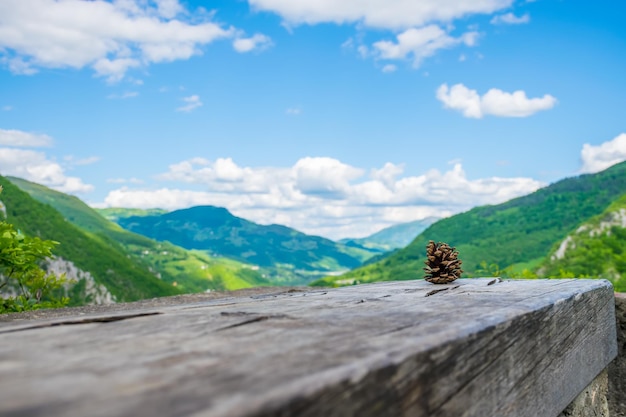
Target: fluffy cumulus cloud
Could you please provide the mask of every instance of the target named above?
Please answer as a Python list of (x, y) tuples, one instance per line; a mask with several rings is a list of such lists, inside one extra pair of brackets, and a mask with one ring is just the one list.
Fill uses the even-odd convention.
[(89, 192), (93, 190), (93, 186), (85, 183), (78, 177), (67, 176), (63, 167), (58, 163), (47, 158), (43, 152), (29, 150), (10, 148), (4, 148), (0, 147), (0, 174), (5, 175), (16, 176), (34, 182), (48, 186), (62, 192), (76, 194)]
[(65, 172), (67, 168), (71, 168), (78, 165), (85, 165), (97, 162), (99, 158), (93, 157), (77, 159), (72, 156), (64, 157), (64, 166), (50, 159), (43, 152), (22, 148), (47, 147), (52, 145), (53, 139), (47, 135), (21, 131), (0, 129), (0, 175), (7, 176), (14, 176), (45, 185), (66, 193), (85, 193), (93, 190), (93, 186), (85, 183), (78, 177), (67, 176)]
[[(287, 225), (306, 232), (336, 238), (350, 236), (356, 237), (367, 235), (392, 224), (433, 216), (447, 216), (480, 204), (495, 204), (533, 191), (544, 184), (529, 178), (498, 178), (468, 179), (459, 162), (446, 172), (432, 170), (420, 175), (404, 175), (404, 166), (391, 163), (369, 171), (328, 157), (305, 157), (290, 167), (241, 167), (228, 157), (211, 161), (199, 157), (171, 165), (167, 171), (158, 176), (159, 181), (172, 181), (172, 186), (152, 189), (124, 187), (110, 192), (100, 206), (173, 209), (206, 204), (226, 207), (235, 214), (264, 224), (277, 223)], [(188, 190), (191, 185), (197, 189)]]
[(422, 0), (418, 1), (396, 0), (343, 0), (339, 2), (335, 0), (248, 0), (249, 4), (257, 11), (267, 11), (279, 14), (288, 24), (315, 24), (329, 22), (340, 24), (349, 23), (361, 23), (369, 27), (398, 30), (421, 26), (434, 21), (447, 22), (473, 14), (490, 14), (506, 8), (513, 4), (513, 0), (475, 0), (469, 1), (447, 0)]
[(547, 94), (539, 98), (528, 98), (525, 92), (521, 90), (510, 93), (495, 88), (491, 89), (482, 96), (475, 90), (468, 88), (462, 84), (457, 84), (450, 87), (445, 83), (438, 88), (436, 95), (437, 99), (443, 103), (445, 108), (447, 108), (459, 111), (466, 117), (471, 118), (481, 118), (487, 115), (491, 115), (499, 117), (527, 117), (539, 111), (551, 109), (556, 105), (557, 99), (551, 95)]
[(504, 14), (495, 16), (491, 19), (490, 23), (496, 25), (500, 25), (504, 24), (512, 25), (530, 23), (530, 15), (527, 13), (521, 16), (517, 16), (512, 13), (508, 13)]
[(478, 36), (478, 32), (467, 32), (459, 37), (452, 37), (443, 29), (437, 25), (430, 25), (420, 28), (411, 28), (397, 35), (397, 41), (380, 41), (372, 44), (377, 56), (381, 59), (402, 59), (411, 58), (415, 67), (418, 67), (424, 59), (433, 55), (440, 49), (449, 48), (459, 44), (464, 44), (468, 46), (473, 46)]
[(233, 41), (233, 45), (234, 49), (238, 52), (243, 53), (249, 52), (255, 50), (261, 50), (270, 47), (272, 43), (270, 38), (268, 36), (258, 33), (248, 38), (244, 37), (239, 37)]
[(350, 191), (350, 182), (364, 175), (362, 170), (343, 163), (333, 158), (321, 157), (314, 158), (306, 157), (298, 161), (292, 168), (292, 173), (294, 180), (294, 185), (297, 190), (307, 195), (320, 195), (327, 199), (330, 198), (345, 198)]
[(202, 47), (216, 40), (235, 36), (238, 30), (213, 22), (211, 14), (200, 10), (191, 15), (178, 0), (62, 0), (21, 0), (17, 1), (0, 1), (0, 61), (14, 73), (29, 74), (35, 73), (38, 68), (78, 68), (91, 67), (97, 75), (105, 77), (112, 82), (120, 80), (129, 69), (145, 66), (153, 63), (184, 60), (201, 53)]
[(50, 146), (52, 143), (52, 138), (44, 134), (38, 134), (16, 130), (10, 130), (0, 129), (0, 146), (34, 147)]
[(581, 160), (582, 162), (581, 173), (593, 173), (601, 171), (615, 164), (622, 162), (626, 160), (626, 133), (622, 133), (613, 139), (596, 146), (588, 144), (584, 144), (581, 153)]
[[(461, 45), (474, 46), (479, 34), (473, 30), (454, 37), (451, 33), (454, 28), (451, 24), (454, 20), (477, 14), (491, 14), (507, 8), (513, 4), (513, 0), (475, 0), (469, 1), (447, 0), (422, 0), (418, 1), (396, 0), (343, 0), (339, 2), (334, 0), (248, 0), (253, 10), (271, 12), (281, 15), (287, 25), (330, 23), (343, 24), (356, 24), (362, 27), (387, 30), (397, 33), (395, 40), (383, 39), (370, 45), (359, 44), (352, 39), (341, 46), (354, 48), (361, 57), (371, 56), (377, 59), (395, 60), (400, 59), (411, 59), (417, 68), (425, 58), (432, 56), (439, 50)], [(387, 72), (393, 71), (391, 66), (384, 66)]]

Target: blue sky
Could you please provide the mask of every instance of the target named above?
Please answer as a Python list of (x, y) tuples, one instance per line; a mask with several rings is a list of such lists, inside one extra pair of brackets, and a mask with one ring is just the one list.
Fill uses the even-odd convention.
[(228, 207), (233, 213), (261, 223), (279, 223), (332, 238), (364, 236), (390, 225), (434, 215), (447, 216), (478, 205), (499, 203), (568, 176), (597, 171), (626, 159), (626, 2), (612, 1), (504, 0), (262, 0), (212, 1), (146, 0), (0, 0), (0, 174), (22, 177), (76, 195), (93, 206), (158, 207), (173, 209), (205, 204)]

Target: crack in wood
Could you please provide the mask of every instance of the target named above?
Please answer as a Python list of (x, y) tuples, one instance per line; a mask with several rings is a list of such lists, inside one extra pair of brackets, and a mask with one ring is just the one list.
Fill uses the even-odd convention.
[[(269, 315), (257, 315), (256, 317), (226, 326), (217, 329), (216, 331), (221, 331), (230, 329), (258, 322), (265, 321), (271, 319), (293, 319), (293, 317), (283, 314), (273, 314)], [(226, 316), (236, 317), (241, 316), (247, 316), (256, 315), (256, 313), (242, 312), (222, 312), (221, 315)]]
[[(301, 295), (305, 297), (307, 290), (302, 289), (289, 289), (291, 290), (270, 293), (250, 296), (251, 299), (257, 299), (276, 298), (280, 296), (286, 296), (291, 297), (297, 295)], [(320, 295), (328, 294), (325, 292)]]
[(409, 328), (412, 328), (416, 326), (416, 323), (412, 323), (405, 325), (396, 327), (392, 329), (381, 332), (376, 334), (376, 336), (387, 335), (393, 333), (399, 332)]
[(121, 315), (97, 317), (88, 317), (80, 319), (66, 320), (57, 322), (45, 323), (31, 326), (12, 329), (0, 330), (0, 334), (17, 332), (42, 328), (84, 324), (97, 323), (108, 323), (143, 317), (164, 314), (161, 312), (147, 312), (145, 313), (141, 313)]
[(236, 317), (243, 316), (258, 315), (258, 313), (249, 312), (241, 311), (236, 311), (234, 312), (221, 312), (220, 314), (223, 316), (228, 316), (226, 317), (234, 316)]
[(207, 308), (221, 307), (240, 304), (239, 302), (234, 302), (216, 304), (209, 301), (198, 305), (191, 306), (189, 307), (181, 308), (181, 310), (189, 310)]
[(424, 296), (427, 297), (445, 291), (449, 290), (453, 290), (460, 287), (460, 285), (456, 285), (458, 286), (444, 288), (438, 289), (433, 290), (429, 292)]
[(382, 297), (372, 298), (367, 298), (361, 299), (355, 302), (355, 304), (360, 304), (368, 302), (389, 302), (389, 300), (386, 300), (382, 299), (388, 296), (386, 296)]

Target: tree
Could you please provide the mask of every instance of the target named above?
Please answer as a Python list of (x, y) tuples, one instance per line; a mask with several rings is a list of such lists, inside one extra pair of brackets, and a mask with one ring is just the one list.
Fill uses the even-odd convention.
[[(41, 268), (40, 264), (43, 260), (52, 256), (52, 249), (59, 243), (48, 240), (43, 240), (37, 237), (28, 237), (14, 229), (13, 225), (3, 220), (0, 224), (0, 313), (16, 312), (46, 308), (64, 307), (69, 303), (69, 298), (55, 296), (54, 291), (59, 289), (65, 281), (65, 277), (47, 273)], [(0, 185), (0, 194), (3, 189)]]

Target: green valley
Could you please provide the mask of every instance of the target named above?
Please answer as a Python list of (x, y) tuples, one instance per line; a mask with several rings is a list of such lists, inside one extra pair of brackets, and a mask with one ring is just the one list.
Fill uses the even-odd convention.
[(118, 218), (117, 223), (128, 230), (162, 242), (167, 241), (188, 249), (204, 251), (214, 256), (222, 256), (258, 266), (273, 284), (302, 284), (333, 272), (344, 271), (358, 266), (378, 251), (348, 246), (317, 236), (310, 236), (293, 229), (279, 225), (262, 225), (234, 216), (227, 209), (211, 206), (200, 206), (163, 214), (123, 217)]

